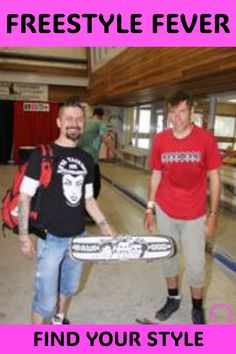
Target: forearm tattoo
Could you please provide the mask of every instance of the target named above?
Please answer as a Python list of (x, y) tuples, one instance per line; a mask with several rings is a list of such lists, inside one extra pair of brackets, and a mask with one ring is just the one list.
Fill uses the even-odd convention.
[(30, 203), (30, 198), (24, 198), (24, 199), (19, 201), (18, 207), (18, 211), (19, 229), (19, 234), (22, 235), (28, 235), (29, 231), (28, 226), (29, 213)]

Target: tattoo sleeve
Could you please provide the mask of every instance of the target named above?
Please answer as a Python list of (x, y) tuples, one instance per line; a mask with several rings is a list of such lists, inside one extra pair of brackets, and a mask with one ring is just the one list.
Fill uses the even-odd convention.
[(22, 193), (21, 193), (19, 198), (18, 209), (19, 230), (19, 235), (28, 235), (29, 231), (29, 226), (28, 228), (29, 222), (29, 214), (31, 199), (31, 197), (26, 194)]

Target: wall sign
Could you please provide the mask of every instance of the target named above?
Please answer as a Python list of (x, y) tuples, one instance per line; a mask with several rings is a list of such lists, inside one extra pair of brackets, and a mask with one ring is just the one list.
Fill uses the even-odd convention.
[(48, 101), (48, 85), (27, 84), (23, 83), (1, 83), (0, 81), (0, 99), (3, 100), (10, 100), (19, 101), (23, 100), (38, 101)]
[(50, 107), (49, 103), (26, 102), (24, 102), (23, 105), (23, 110), (26, 112), (48, 112), (50, 111)]

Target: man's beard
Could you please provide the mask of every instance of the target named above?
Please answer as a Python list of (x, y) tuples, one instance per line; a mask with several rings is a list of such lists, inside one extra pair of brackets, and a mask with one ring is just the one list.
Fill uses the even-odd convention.
[(80, 138), (81, 134), (81, 130), (79, 129), (74, 129), (72, 130), (71, 128), (67, 128), (66, 133), (66, 138), (73, 141), (77, 141)]

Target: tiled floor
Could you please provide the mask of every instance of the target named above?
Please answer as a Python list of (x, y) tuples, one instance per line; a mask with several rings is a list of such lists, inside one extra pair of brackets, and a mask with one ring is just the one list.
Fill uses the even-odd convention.
[[(72, 323), (135, 323), (135, 318), (148, 317), (152, 319), (157, 308), (163, 304), (166, 295), (165, 284), (160, 260), (149, 263), (142, 262), (132, 263), (121, 263), (85, 264), (84, 272), (79, 294), (73, 300), (69, 315)], [(19, 251), (16, 237), (8, 233), (7, 239), (0, 237), (0, 323), (29, 323), (31, 302), (33, 291), (34, 261), (25, 260)], [(107, 184), (103, 184), (99, 202), (107, 217), (120, 233), (142, 233), (143, 227), (143, 210)], [(227, 303), (236, 311), (236, 277), (214, 261), (211, 257), (207, 255), (207, 275), (206, 300), (205, 304), (208, 320), (211, 306), (220, 303)], [(181, 309), (169, 319), (166, 323), (190, 323), (190, 297), (185, 275), (183, 275), (181, 292), (183, 296)], [(134, 185), (137, 191), (142, 191), (145, 200), (145, 190), (139, 185), (138, 180), (146, 180), (147, 175), (143, 175), (140, 179), (136, 180), (137, 170), (124, 169), (114, 165), (104, 167), (112, 171), (120, 181), (126, 178), (131, 172), (133, 177), (129, 181), (130, 188)], [(11, 181), (13, 168), (0, 166), (0, 198)], [(222, 308), (217, 311), (218, 323), (225, 323), (226, 314)], [(99, 230), (94, 226), (88, 228), (88, 233), (96, 234)], [(236, 325), (236, 316), (233, 321)]]

